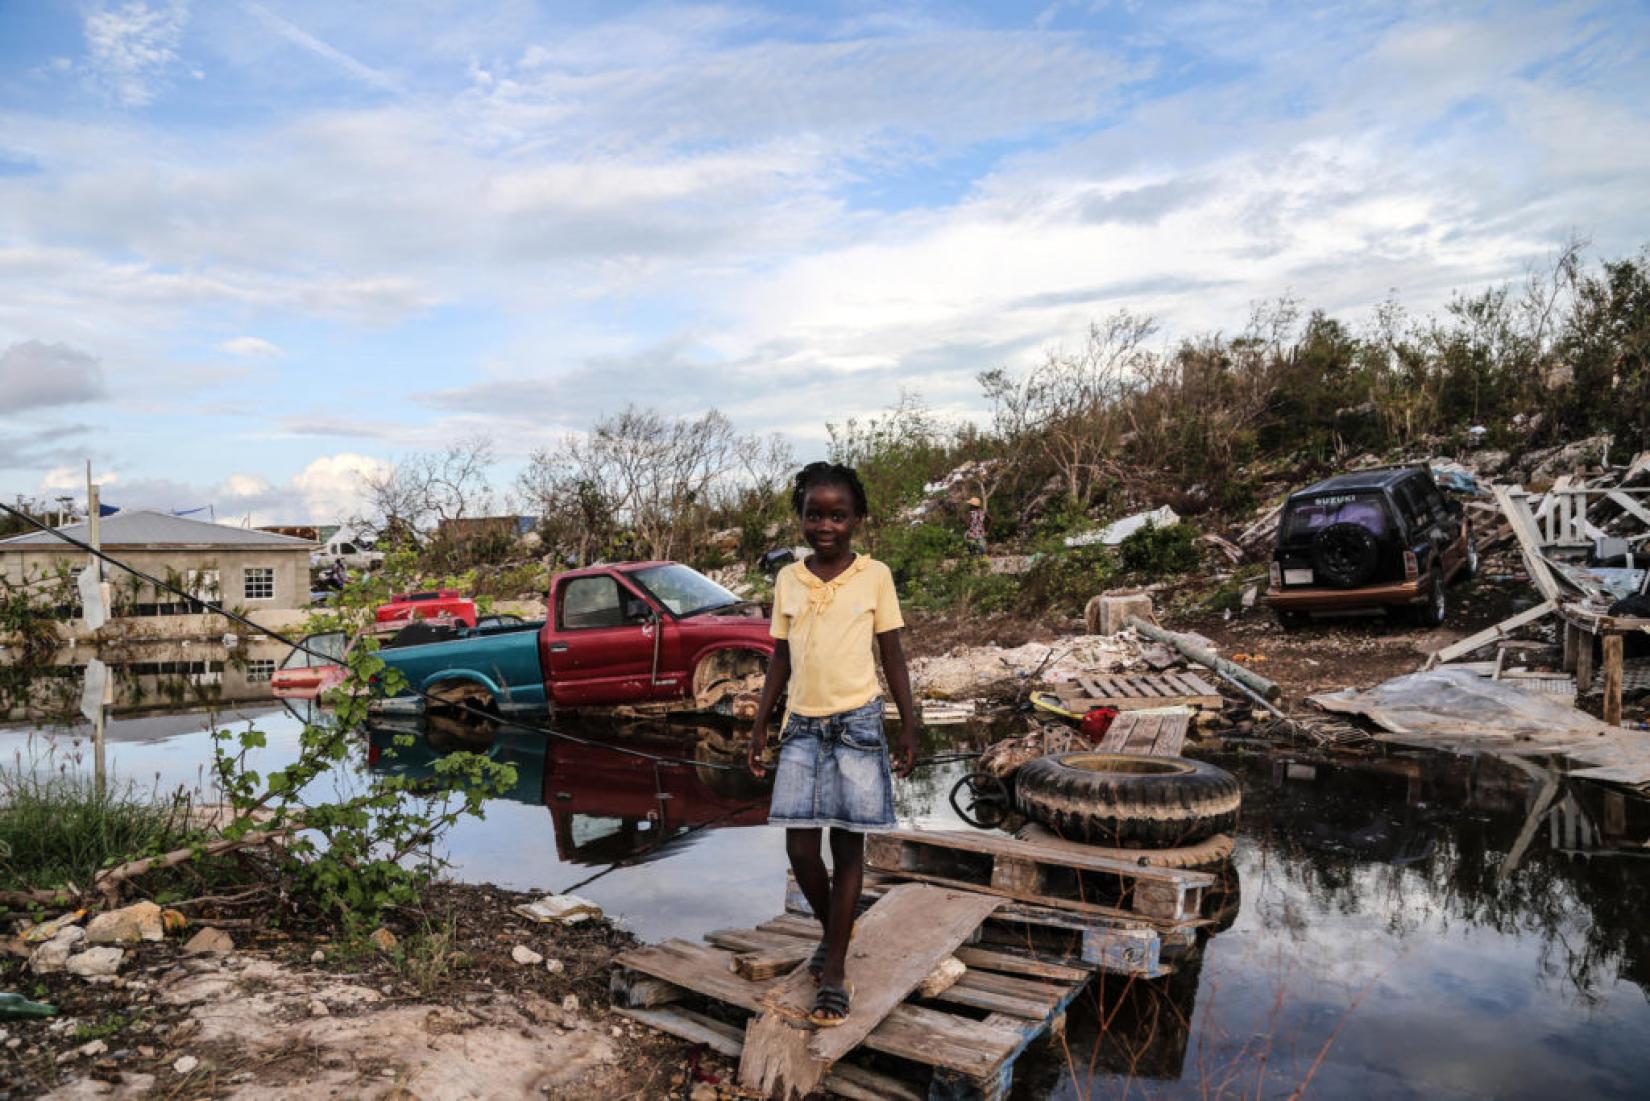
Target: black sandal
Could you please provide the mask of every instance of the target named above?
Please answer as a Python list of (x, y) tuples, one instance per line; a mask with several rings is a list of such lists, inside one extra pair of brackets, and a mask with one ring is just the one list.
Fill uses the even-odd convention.
[(809, 1021), (817, 1028), (830, 1028), (840, 1026), (848, 1019), (853, 988), (853, 983), (844, 981), (840, 986), (821, 985), (817, 991)]

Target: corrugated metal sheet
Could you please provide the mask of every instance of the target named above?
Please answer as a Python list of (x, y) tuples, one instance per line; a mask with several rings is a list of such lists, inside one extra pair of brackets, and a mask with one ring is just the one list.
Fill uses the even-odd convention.
[[(161, 546), (194, 545), (296, 547), (310, 546), (309, 541), (256, 530), (194, 520), (158, 512), (137, 510), (121, 512), (100, 520), (100, 542), (106, 546), (124, 545)], [(52, 535), (38, 531), (0, 541), (0, 549), (37, 546), (69, 546)], [(84, 541), (89, 538), (88, 524), (80, 523), (60, 529), (69, 536)]]

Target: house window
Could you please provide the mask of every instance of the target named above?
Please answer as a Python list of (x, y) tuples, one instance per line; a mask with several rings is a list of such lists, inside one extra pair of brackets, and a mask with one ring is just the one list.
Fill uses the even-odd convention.
[(264, 600), (273, 599), (275, 594), (274, 569), (270, 567), (249, 567), (244, 570), (244, 598), (248, 600)]
[(220, 598), (220, 573), (217, 569), (187, 570), (185, 581), (185, 588), (194, 599), (188, 603), (189, 612), (200, 613), (208, 611), (202, 601), (217, 602)]
[(272, 659), (252, 659), (247, 662), (246, 671), (246, 682), (251, 683), (268, 683), (272, 678), (276, 662)]

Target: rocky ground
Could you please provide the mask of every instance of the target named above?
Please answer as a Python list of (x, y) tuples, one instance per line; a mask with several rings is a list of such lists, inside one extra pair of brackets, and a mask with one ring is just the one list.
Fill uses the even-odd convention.
[(354, 950), (300, 931), (161, 930), (159, 921), (135, 923), (112, 938), (93, 926), (66, 936), (68, 969), (38, 968), (13, 952), (6, 960), (0, 986), (55, 1004), (58, 1018), (5, 1022), (0, 1038), (0, 1096), (66, 1099), (151, 1097), (452, 1099), (494, 1097), (714, 1099), (733, 1078), (732, 1067), (613, 1015), (607, 997), (609, 962), (631, 939), (602, 920), (566, 927), (536, 924), (510, 912), (532, 896), (484, 887), (443, 886), (433, 893), (426, 913)]

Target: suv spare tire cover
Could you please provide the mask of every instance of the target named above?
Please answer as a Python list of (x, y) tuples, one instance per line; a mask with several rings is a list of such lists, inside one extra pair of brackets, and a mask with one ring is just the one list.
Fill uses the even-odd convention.
[(1219, 833), (1231, 833), (1236, 823), (1242, 794), (1236, 777), (1212, 764), (1184, 758), (1093, 752), (1078, 752), (1041, 757), (1022, 766), (1015, 776), (1016, 800), (1022, 812), (1063, 838), (1101, 846), (1165, 848), (1193, 845)]
[(1374, 575), (1379, 562), (1379, 546), (1375, 535), (1361, 525), (1349, 522), (1339, 522), (1325, 527), (1313, 537), (1311, 554), (1316, 576), (1321, 581), (1338, 588), (1352, 588), (1368, 582)]

